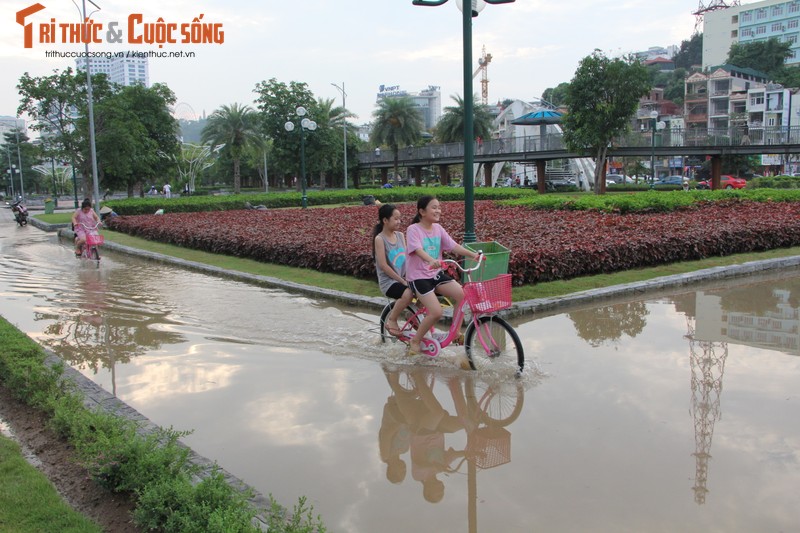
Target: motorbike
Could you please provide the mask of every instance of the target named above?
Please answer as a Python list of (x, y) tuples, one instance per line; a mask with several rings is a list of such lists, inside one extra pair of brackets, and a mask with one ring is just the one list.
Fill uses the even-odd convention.
[(28, 211), (26, 207), (22, 204), (22, 199), (17, 199), (19, 200), (14, 201), (10, 206), (14, 215), (15, 221), (21, 226), (27, 225), (28, 221)]

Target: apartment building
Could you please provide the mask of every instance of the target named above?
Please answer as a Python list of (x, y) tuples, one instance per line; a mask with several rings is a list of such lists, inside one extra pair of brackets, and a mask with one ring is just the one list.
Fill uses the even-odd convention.
[(697, 72), (687, 77), (685, 84), (684, 117), (687, 129), (699, 128), (718, 129), (726, 129), (730, 127), (742, 127), (748, 121), (748, 92), (752, 89), (763, 89), (768, 84), (766, 75), (752, 69), (741, 68), (731, 65), (722, 65), (711, 69), (707, 73)]
[[(130, 57), (96, 57), (91, 59), (89, 63), (91, 76), (103, 72), (108, 78), (109, 82), (124, 86), (131, 86), (135, 84), (141, 84), (146, 87), (150, 87), (149, 74), (149, 63), (147, 57), (138, 57), (133, 55)], [(77, 69), (86, 71), (86, 58), (79, 58), (75, 61)]]
[(773, 38), (792, 43), (791, 50), (792, 55), (786, 60), (786, 64), (800, 64), (800, 0), (764, 0), (764, 1), (735, 6), (706, 13), (704, 17), (703, 42), (703, 69), (724, 63), (727, 59), (730, 48), (734, 43), (743, 43), (763, 41)]

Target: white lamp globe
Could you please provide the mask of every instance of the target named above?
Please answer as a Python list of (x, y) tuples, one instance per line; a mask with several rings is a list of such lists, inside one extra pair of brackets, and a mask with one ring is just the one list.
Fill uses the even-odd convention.
[[(471, 0), (472, 17), (477, 17), (479, 12), (483, 10), (486, 4), (483, 0)], [(457, 8), (463, 13), (463, 0), (456, 0)]]

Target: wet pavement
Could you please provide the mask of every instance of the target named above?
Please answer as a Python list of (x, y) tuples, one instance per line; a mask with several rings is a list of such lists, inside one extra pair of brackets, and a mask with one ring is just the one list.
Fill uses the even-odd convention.
[(195, 430), (184, 442), (262, 492), (287, 505), (305, 494), (331, 531), (365, 532), (384, 531), (792, 531), (800, 521), (793, 492), (800, 481), (800, 361), (798, 357), (800, 273), (797, 269), (679, 289), (628, 300), (607, 301), (515, 319), (530, 364), (520, 381), (473, 374), (456, 369), (457, 348), (448, 348), (441, 360), (406, 359), (401, 346), (379, 344), (376, 312), (107, 252), (98, 267), (75, 259), (68, 245), (33, 227), (12, 229), (10, 223), (0, 239), (0, 314), (157, 424)]

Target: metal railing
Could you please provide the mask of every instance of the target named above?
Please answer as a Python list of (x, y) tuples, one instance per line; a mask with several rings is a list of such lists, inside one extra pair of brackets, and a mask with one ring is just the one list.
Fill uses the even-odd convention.
[[(800, 144), (800, 127), (751, 127), (670, 129), (657, 131), (654, 143), (651, 130), (633, 131), (618, 137), (612, 141), (612, 148), (678, 147), (703, 147), (772, 146)], [(562, 133), (549, 133), (543, 136), (532, 136), (489, 139), (475, 142), (474, 153), (476, 163), (483, 161), (514, 159), (510, 155), (519, 156), (539, 152), (553, 152), (566, 151)], [(398, 162), (404, 166), (408, 164), (428, 165), (437, 164), (450, 164), (464, 156), (464, 143), (450, 143), (401, 148), (398, 153)], [(394, 154), (389, 148), (374, 152), (360, 152), (357, 159), (363, 166), (383, 166), (394, 161)]]

